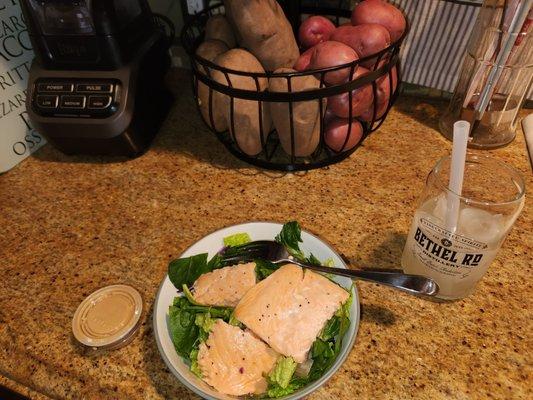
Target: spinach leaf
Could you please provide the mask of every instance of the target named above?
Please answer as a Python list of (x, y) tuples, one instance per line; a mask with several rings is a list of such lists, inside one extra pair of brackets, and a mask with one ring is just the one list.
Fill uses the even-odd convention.
[(188, 298), (184, 297), (176, 297), (169, 309), (169, 327), (173, 343), (177, 353), (185, 359), (190, 360), (191, 352), (198, 347), (199, 343), (206, 340), (209, 335), (214, 319), (219, 318), (227, 322), (229, 321), (233, 313), (233, 309), (228, 307), (216, 307), (199, 305), (190, 302)]
[(202, 253), (194, 256), (177, 259), (170, 262), (168, 268), (168, 272), (169, 278), (173, 284), (178, 290), (182, 289), (183, 285), (190, 286), (197, 280), (200, 275), (222, 267), (221, 256), (217, 254), (208, 262), (208, 253)]
[(218, 253), (210, 259), (207, 266), (208, 272), (212, 271), (216, 269), (222, 268), (224, 266), (222, 262), (222, 256)]
[(308, 377), (309, 381), (314, 381), (323, 375), (334, 363), (340, 352), (343, 339), (350, 325), (350, 309), (353, 299), (353, 291), (350, 289), (350, 296), (346, 302), (340, 307), (332, 318), (328, 321), (315, 341), (311, 349), (311, 357), (313, 361)]
[(335, 315), (340, 321), (339, 331), (338, 335), (341, 339), (341, 340), (337, 341), (339, 348), (339, 352), (341, 343), (342, 345), (342, 339), (350, 327), (350, 312), (351, 306), (353, 302), (353, 298), (354, 286), (350, 289), (350, 295), (348, 299), (337, 311)]
[(280, 268), (280, 266), (272, 263), (272, 262), (266, 260), (258, 259), (259, 260), (255, 260), (256, 265), (255, 270), (257, 278), (260, 281), (264, 279), (274, 272), (278, 269)]
[(298, 244), (302, 242), (301, 235), (301, 229), (297, 221), (292, 221), (284, 224), (281, 231), (275, 238), (277, 242), (285, 246), (290, 255), (300, 260), (305, 260), (304, 253), (300, 249)]
[(312, 254), (310, 254), (310, 256), (305, 260), (309, 263), (313, 265), (322, 266), (320, 265), (329, 266), (325, 264), (324, 264), (317, 258)]
[(195, 323), (196, 313), (187, 309), (188, 300), (185, 298), (177, 297), (169, 309), (169, 327), (173, 344), (178, 354), (184, 358), (188, 358), (196, 342), (199, 332), (199, 328)]
[(321, 261), (312, 254), (309, 255), (309, 257), (305, 257), (305, 255), (298, 245), (302, 242), (301, 235), (301, 229), (297, 221), (292, 221), (284, 224), (280, 233), (275, 237), (275, 241), (285, 246), (289, 254), (298, 260), (302, 262), (309, 263), (313, 265), (324, 265)]
[(207, 253), (200, 254), (189, 257), (177, 259), (170, 262), (168, 268), (168, 274), (171, 281), (177, 289), (181, 290), (182, 286), (185, 285), (189, 286), (193, 284), (196, 279), (203, 273), (209, 272), (207, 260)]

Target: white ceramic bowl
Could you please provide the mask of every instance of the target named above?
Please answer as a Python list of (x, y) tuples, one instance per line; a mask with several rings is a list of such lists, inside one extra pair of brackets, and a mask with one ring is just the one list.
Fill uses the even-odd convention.
[[(168, 310), (177, 294), (177, 290), (170, 281), (167, 275), (161, 284), (155, 302), (153, 318), (154, 331), (157, 344), (162, 357), (171, 372), (188, 388), (205, 399), (214, 400), (236, 399), (236, 397), (219, 393), (193, 374), (185, 362), (176, 352), (173, 345), (168, 327)], [(249, 234), (252, 240), (272, 240), (281, 230), (283, 224), (266, 222), (250, 222), (221, 229), (206, 236), (187, 249), (180, 257), (185, 257), (207, 252), (211, 258), (223, 245), (223, 238), (233, 234), (245, 232)], [(284, 400), (292, 400), (299, 399), (310, 394), (326, 382), (338, 369), (345, 360), (354, 344), (358, 328), (360, 316), (360, 304), (357, 290), (354, 285), (353, 301), (350, 311), (350, 327), (345, 335), (340, 353), (334, 364), (322, 377), (303, 388), (288, 396), (283, 397)], [(311, 251), (319, 260), (333, 259), (335, 266), (341, 268), (347, 268), (341, 257), (327, 244), (311, 233), (302, 231), (302, 238), (303, 242), (300, 247), (308, 255)], [(335, 281), (348, 290), (352, 285), (352, 280), (345, 277), (337, 277)]]

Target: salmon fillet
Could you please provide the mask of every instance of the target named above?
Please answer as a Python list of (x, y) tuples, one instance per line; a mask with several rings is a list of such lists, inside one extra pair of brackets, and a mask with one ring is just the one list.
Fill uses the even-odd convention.
[(221, 268), (208, 273), (203, 274), (193, 283), (193, 297), (198, 303), (206, 305), (231, 307), (235, 307), (246, 292), (256, 284), (255, 262)]
[(241, 300), (235, 309), (234, 316), (268, 344), (276, 351), (286, 356), (290, 356), (298, 363), (302, 363), (307, 359), (308, 353), (316, 338), (327, 322), (344, 302), (349, 298), (349, 293), (338, 285), (321, 275), (309, 270), (304, 270), (300, 267), (293, 264), (286, 264), (249, 290)]
[(262, 394), (267, 390), (268, 384), (265, 376), (274, 368), (279, 355), (251, 332), (242, 330), (238, 327), (230, 325), (219, 319), (215, 323), (206, 342), (199, 344), (198, 363), (204, 381), (220, 392), (230, 395)]

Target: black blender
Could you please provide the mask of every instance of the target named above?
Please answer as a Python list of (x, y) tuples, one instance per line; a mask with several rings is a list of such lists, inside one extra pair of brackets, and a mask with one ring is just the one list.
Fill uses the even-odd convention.
[(169, 36), (149, 7), (145, 0), (20, 0), (35, 54), (35, 58), (30, 71), (26, 104), (30, 118), (36, 129), (61, 151), (68, 154), (87, 154), (136, 156), (146, 150), (172, 105), (172, 96), (165, 87), (164, 77), (170, 65), (170, 57), (168, 51), (173, 34)]

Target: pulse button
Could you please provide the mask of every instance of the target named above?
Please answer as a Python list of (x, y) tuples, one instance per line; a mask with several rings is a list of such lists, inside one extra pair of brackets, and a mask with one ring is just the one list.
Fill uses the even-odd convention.
[(93, 83), (95, 84), (77, 84), (76, 87), (76, 91), (82, 93), (111, 93), (112, 91), (112, 84)]

